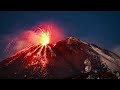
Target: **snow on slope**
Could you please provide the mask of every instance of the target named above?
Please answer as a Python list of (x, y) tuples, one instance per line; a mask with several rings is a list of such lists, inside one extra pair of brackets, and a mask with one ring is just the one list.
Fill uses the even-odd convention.
[(109, 69), (113, 72), (116, 71), (120, 71), (120, 58), (119, 58), (115, 55), (114, 54), (109, 52), (111, 56), (110, 56), (106, 54), (100, 49), (92, 45), (90, 45), (92, 49), (100, 55), (100, 58), (103, 64), (107, 65)]

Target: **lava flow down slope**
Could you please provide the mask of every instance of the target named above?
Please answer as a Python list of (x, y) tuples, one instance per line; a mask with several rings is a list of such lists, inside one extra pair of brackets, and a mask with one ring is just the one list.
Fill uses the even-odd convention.
[(119, 79), (120, 77), (119, 75), (120, 71), (120, 57), (114, 53), (110, 51), (103, 49), (93, 44), (89, 43), (87, 43), (72, 36), (65, 39), (66, 40), (61, 40), (53, 44), (49, 43), (49, 38), (46, 36), (49, 36), (49, 33), (46, 33), (42, 32), (44, 33), (40, 36), (45, 38), (42, 40), (41, 40), (40, 44), (36, 45), (31, 45), (19, 51), (11, 56), (0, 62), (0, 78), (3, 79)]

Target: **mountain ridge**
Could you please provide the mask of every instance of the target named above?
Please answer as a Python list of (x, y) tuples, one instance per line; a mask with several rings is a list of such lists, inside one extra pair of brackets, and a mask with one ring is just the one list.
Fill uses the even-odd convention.
[[(46, 46), (40, 46), (42, 45), (34, 46), (34, 45), (21, 50), (12, 56), (7, 58), (4, 60), (0, 62), (0, 78), (18, 78), (25, 79), (23, 78), (32, 79), (30, 78), (35, 79), (61, 79), (70, 77), (73, 78), (79, 77), (79, 79), (86, 78), (93, 78), (91, 75), (97, 74), (95, 78), (113, 78), (112, 75), (113, 77), (118, 79), (119, 78), (120, 66), (120, 57), (114, 53), (112, 52), (101, 48), (96, 45), (88, 43), (76, 38), (73, 36), (71, 36), (64, 40), (59, 41), (55, 44), (53, 45), (49, 44)], [(110, 77), (108, 74), (108, 77), (104, 77), (100, 76), (101, 72), (103, 74), (108, 73), (106, 74), (110, 73)], [(119, 76), (116, 76), (116, 72), (117, 74)], [(99, 72), (99, 76), (98, 74)]]

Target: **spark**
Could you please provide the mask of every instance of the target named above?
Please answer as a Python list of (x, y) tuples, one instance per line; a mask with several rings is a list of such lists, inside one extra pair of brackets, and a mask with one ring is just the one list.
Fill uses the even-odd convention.
[(13, 40), (9, 43), (8, 44), (4, 51), (7, 52), (9, 49), (13, 41)]
[(50, 51), (51, 57), (56, 57), (56, 55), (50, 46), (47, 46)]
[(39, 40), (40, 42), (40, 44), (44, 45), (42, 46), (49, 44), (50, 40), (50, 36), (49, 32), (41, 31)]
[[(52, 59), (56, 57), (56, 56), (55, 52), (52, 49), (52, 47), (54, 47), (56, 42), (57, 42), (63, 38), (63, 34), (60, 30), (59, 32), (59, 28), (54, 26), (48, 25), (50, 24), (47, 24), (39, 26), (32, 31), (27, 31), (22, 34), (15, 42), (16, 42), (16, 47), (15, 45), (16, 50), (20, 50), (16, 52), (18, 53), (13, 54), (10, 58), (9, 56), (8, 60), (9, 58), (12, 60), (8, 61), (7, 65), (11, 64), (13, 61), (20, 58), (20, 60), (22, 56), (23, 59), (21, 60), (22, 62), (23, 64), (24, 62), (25, 68), (29, 68), (33, 66), (34, 66), (33, 71), (33, 73), (37, 72), (42, 74), (45, 78), (46, 77), (48, 73), (47, 70), (47, 65), (49, 64), (50, 60), (54, 60)], [(13, 42), (13, 41), (9, 43), (7, 48), (5, 49), (8, 50)]]
[[(26, 60), (30, 61), (29, 62), (28, 67), (35, 66), (34, 69), (34, 71), (38, 70), (39, 67), (40, 70), (40, 74), (41, 72), (43, 76), (46, 77), (48, 73), (46, 68), (47, 68), (48, 63), (49, 65), (50, 60), (56, 56), (54, 52), (51, 47), (53, 46), (46, 45), (42, 46), (43, 45), (39, 45), (37, 48), (32, 51), (30, 50), (25, 56)], [(49, 55), (51, 56), (48, 56)]]
[(10, 49), (13, 43), (14, 44), (15, 44), (17, 40), (17, 38), (16, 38), (12, 40), (8, 43), (8, 44), (4, 50), (4, 52), (8, 52)]

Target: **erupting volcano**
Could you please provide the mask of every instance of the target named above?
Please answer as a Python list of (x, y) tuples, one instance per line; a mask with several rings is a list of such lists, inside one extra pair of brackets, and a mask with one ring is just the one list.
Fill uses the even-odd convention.
[(0, 62), (0, 78), (24, 79), (63, 79), (67, 78), (80, 79), (85, 79), (89, 78), (98, 79), (102, 79), (106, 78), (111, 79), (119, 79), (120, 77), (119, 75), (120, 71), (120, 57), (114, 53), (110, 51), (101, 48), (93, 44), (87, 43), (72, 36), (67, 38), (68, 39), (63, 39), (63, 33), (56, 27), (51, 27), (51, 25), (45, 24), (41, 25), (43, 26), (35, 27), (32, 32), (28, 33), (31, 35), (26, 34), (25, 33), (25, 37), (27, 35), (27, 39), (29, 42), (29, 46), (27, 46), (11, 56)]

